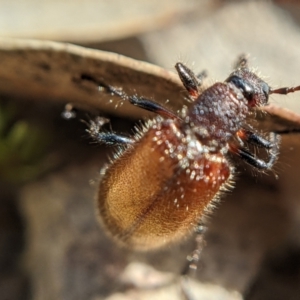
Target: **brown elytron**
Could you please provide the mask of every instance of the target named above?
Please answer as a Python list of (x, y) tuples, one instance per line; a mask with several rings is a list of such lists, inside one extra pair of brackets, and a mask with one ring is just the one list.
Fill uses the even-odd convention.
[[(141, 97), (126, 95), (122, 90), (109, 86), (104, 86), (108, 91), (137, 106), (155, 112), (160, 116), (150, 121), (131, 138), (108, 132), (102, 132), (99, 119), (91, 123), (89, 131), (93, 138), (103, 144), (122, 145), (123, 149), (105, 171), (99, 187), (98, 198), (98, 205), (101, 219), (110, 234), (116, 238), (119, 243), (136, 249), (147, 250), (161, 247), (189, 235), (200, 222), (202, 217), (212, 208), (221, 191), (227, 188), (233, 174), (233, 168), (226, 157), (228, 152), (235, 154), (252, 166), (259, 170), (271, 169), (278, 155), (279, 137), (274, 133), (270, 133), (268, 138), (261, 137), (245, 120), (256, 108), (267, 103), (269, 94), (274, 93), (284, 94), (300, 90), (300, 87), (271, 90), (267, 84), (248, 68), (247, 62), (243, 56), (239, 62), (235, 71), (222, 83), (217, 83), (206, 89), (201, 88), (203, 74), (197, 77), (187, 67), (180, 63), (175, 66), (182, 82), (189, 94), (192, 102), (188, 108), (184, 107), (178, 115), (157, 103)], [(264, 148), (268, 156), (267, 162), (258, 158), (247, 149), (248, 144)]]

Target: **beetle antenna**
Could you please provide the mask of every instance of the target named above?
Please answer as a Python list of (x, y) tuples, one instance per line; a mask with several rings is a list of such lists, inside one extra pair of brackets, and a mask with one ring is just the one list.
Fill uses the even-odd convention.
[(285, 95), (293, 92), (300, 91), (300, 86), (295, 86), (297, 87), (285, 87), (272, 90), (274, 89), (271, 89), (269, 93), (270, 94), (281, 94)]

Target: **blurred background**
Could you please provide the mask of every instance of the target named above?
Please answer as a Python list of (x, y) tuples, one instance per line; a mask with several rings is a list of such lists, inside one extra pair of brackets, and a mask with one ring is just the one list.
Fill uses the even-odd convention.
[[(94, 299), (185, 299), (182, 290), (192, 299), (240, 299), (255, 300), (298, 299), (300, 294), (300, 162), (299, 158), (300, 148), (299, 133), (283, 135), (279, 160), (273, 172), (261, 175), (237, 161), (236, 188), (222, 197), (221, 203), (210, 219), (202, 258), (196, 276), (189, 282), (181, 282), (179, 276), (186, 265), (186, 257), (194, 248), (194, 238), (157, 252), (140, 253), (118, 248), (105, 234), (97, 222), (95, 200), (100, 169), (107, 163), (113, 149), (93, 144), (86, 131), (86, 122), (99, 114), (109, 117), (114, 130), (130, 133), (138, 117), (144, 118), (144, 112), (128, 107), (110, 104), (110, 96), (101, 94), (94, 83), (82, 81), (82, 74), (92, 74), (97, 78), (123, 88), (129, 93), (138, 93), (161, 102), (169, 100), (170, 106), (181, 104), (184, 94), (177, 81), (173, 65), (178, 61), (184, 62), (196, 72), (207, 70), (209, 75), (208, 84), (225, 79), (231, 71), (236, 58), (243, 53), (249, 54), (251, 66), (273, 87), (300, 85), (300, 4), (296, 1), (231, 1), (179, 0), (43, 1), (0, 1), (0, 278), (0, 299)], [(286, 96), (272, 96), (270, 102), (300, 114), (300, 93)], [(77, 103), (79, 108), (75, 117), (68, 120), (62, 116), (66, 103)], [(121, 54), (140, 61), (130, 60), (99, 50)], [(167, 73), (144, 62), (149, 62), (172, 72)], [(75, 44), (85, 48), (69, 45)]]

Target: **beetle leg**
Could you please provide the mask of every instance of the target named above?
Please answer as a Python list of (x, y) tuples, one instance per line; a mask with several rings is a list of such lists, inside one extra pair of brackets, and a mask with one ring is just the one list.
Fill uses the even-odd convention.
[(87, 74), (82, 74), (81, 77), (82, 80), (87, 80), (93, 82), (99, 86), (99, 89), (104, 89), (109, 93), (114, 96), (120, 97), (122, 99), (126, 101), (128, 101), (133, 105), (137, 106), (141, 108), (158, 114), (162, 116), (163, 117), (180, 120), (180, 118), (173, 112), (169, 109), (166, 108), (160, 104), (152, 100), (144, 98), (145, 97), (139, 97), (135, 95), (133, 96), (128, 96), (126, 92), (125, 92), (121, 89), (104, 83)]
[(182, 82), (192, 99), (196, 99), (200, 95), (199, 88), (202, 84), (203, 79), (206, 77), (206, 72), (203, 72), (199, 74), (198, 79), (195, 75), (188, 67), (181, 63), (176, 63), (175, 67)]
[(98, 142), (99, 143), (112, 146), (121, 145), (126, 145), (134, 143), (134, 140), (128, 137), (110, 132), (99, 132), (97, 135), (93, 136), (94, 140)]
[(274, 140), (274, 134), (272, 133), (270, 133), (270, 140), (266, 139), (258, 134), (249, 130), (241, 129), (236, 133), (237, 137), (244, 141), (245, 141), (253, 145), (255, 145), (261, 148), (270, 149), (273, 147), (273, 143), (272, 140)]
[(134, 143), (134, 139), (131, 138), (124, 135), (116, 134), (112, 132), (103, 132), (102, 130), (102, 126), (109, 121), (105, 118), (103, 122), (103, 118), (96, 118), (96, 120), (92, 121), (90, 121), (88, 130), (87, 131), (94, 140), (99, 143), (113, 146), (120, 145), (126, 145)]
[(129, 96), (122, 90), (115, 88), (111, 86), (107, 86), (108, 91), (115, 95), (120, 97), (124, 100), (128, 100), (131, 104), (139, 107), (148, 111), (150, 111), (158, 114), (164, 117), (175, 119), (179, 119), (179, 118), (175, 113), (156, 102), (152, 100), (143, 97), (139, 97), (135, 95), (131, 96)]
[(270, 133), (270, 147), (268, 150), (269, 156), (269, 160), (265, 161), (256, 157), (255, 155), (244, 148), (240, 146), (238, 146), (234, 144), (229, 144), (229, 149), (232, 153), (237, 155), (247, 163), (256, 168), (262, 170), (268, 170), (272, 168), (276, 161), (278, 156), (279, 150), (279, 136), (274, 133)]
[(130, 103), (141, 108), (158, 114), (164, 117), (170, 118), (173, 119), (180, 119), (177, 115), (170, 110), (157, 103), (156, 102), (149, 99), (147, 99), (143, 97), (139, 97), (134, 95), (135, 96), (130, 96), (129, 99)]
[(200, 223), (196, 226), (195, 231), (196, 234), (195, 239), (195, 248), (192, 253), (187, 256), (187, 263), (185, 267), (181, 273), (182, 276), (188, 275), (192, 275), (190, 274), (192, 271), (193, 275), (197, 270), (198, 264), (201, 258), (202, 251), (205, 245), (204, 237), (205, 231), (206, 233), (207, 228), (204, 224)]
[(203, 224), (201, 223), (197, 225), (197, 226), (195, 229), (196, 235), (195, 239), (196, 245), (195, 249), (192, 253), (192, 254), (188, 256), (189, 266), (189, 270), (194, 271), (194, 272), (197, 270), (198, 264), (200, 260), (203, 248), (204, 248), (205, 244), (204, 238), (204, 234), (207, 229), (207, 227)]
[(248, 58), (246, 54), (241, 54), (238, 58), (235, 64), (234, 65), (234, 69), (244, 68), (248, 68)]
[(170, 110), (166, 108), (160, 104), (152, 100), (143, 97), (139, 97), (135, 95), (131, 96), (129, 96), (122, 90), (115, 88), (111, 86), (107, 86), (108, 91), (115, 95), (120, 97), (124, 100), (128, 100), (132, 105), (137, 106), (140, 108), (156, 113), (161, 116), (173, 119), (180, 119), (177, 115)]

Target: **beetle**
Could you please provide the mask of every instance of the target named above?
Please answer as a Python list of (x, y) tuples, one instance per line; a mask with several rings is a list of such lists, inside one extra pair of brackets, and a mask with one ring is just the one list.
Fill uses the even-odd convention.
[[(217, 82), (207, 88), (203, 87), (204, 71), (197, 77), (187, 66), (179, 62), (175, 66), (182, 83), (189, 95), (189, 107), (185, 106), (177, 113), (149, 99), (135, 95), (129, 96), (121, 89), (105, 84), (101, 84), (107, 91), (140, 108), (156, 113), (157, 117), (148, 121), (130, 137), (112, 132), (102, 131), (103, 119), (99, 118), (90, 122), (88, 132), (95, 141), (109, 145), (118, 145), (120, 149), (109, 166), (104, 169), (97, 196), (98, 209), (101, 221), (108, 232), (121, 245), (139, 250), (149, 250), (163, 247), (171, 243), (179, 241), (189, 235), (196, 229), (201, 232), (203, 217), (211, 212), (223, 192), (233, 186), (235, 169), (229, 158), (229, 154), (235, 155), (257, 170), (271, 170), (277, 159), (279, 151), (280, 137), (271, 131), (267, 137), (260, 134), (248, 121), (260, 107), (266, 105), (270, 94), (286, 94), (300, 90), (300, 86), (289, 88), (273, 89), (249, 68), (247, 58), (243, 55), (238, 61), (234, 70), (224, 82)], [(267, 159), (261, 159), (249, 150), (249, 145), (265, 149)]]

